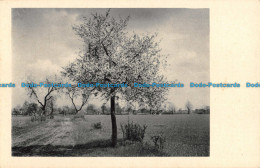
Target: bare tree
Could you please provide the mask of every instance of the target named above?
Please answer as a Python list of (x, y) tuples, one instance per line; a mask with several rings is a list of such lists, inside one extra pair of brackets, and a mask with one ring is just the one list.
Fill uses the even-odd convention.
[[(33, 87), (35, 86), (26, 87), (30, 98), (34, 99), (40, 106), (41, 110), (42, 110), (42, 114), (39, 115), (46, 115), (46, 110), (47, 104), (53, 97), (53, 92), (58, 89), (52, 85), (52, 83), (48, 77), (43, 81), (38, 83), (41, 83), (46, 84), (50, 87), (39, 86)], [(35, 81), (33, 81), (30, 79), (28, 79), (27, 82), (27, 84), (32, 85), (34, 85)]]
[[(71, 87), (67, 87), (63, 89), (65, 93), (70, 99), (72, 103), (75, 110), (75, 113), (73, 114), (76, 114), (81, 111), (84, 106), (86, 105), (91, 93), (94, 89), (83, 88), (75, 87), (77, 86), (73, 86)], [(76, 98), (77, 100), (81, 99), (82, 100), (78, 101), (80, 105), (76, 105)]]
[(54, 110), (55, 98), (53, 97), (48, 101), (47, 106), (49, 106), (50, 110), (49, 117), (50, 115), (50, 119), (53, 119), (54, 117)]
[(188, 114), (190, 114), (193, 106), (192, 105), (190, 101), (187, 101), (187, 102), (185, 106), (187, 109), (188, 110)]

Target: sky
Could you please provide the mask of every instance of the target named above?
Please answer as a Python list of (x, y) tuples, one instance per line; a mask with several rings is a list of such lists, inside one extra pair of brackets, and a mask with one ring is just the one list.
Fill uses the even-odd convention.
[[(127, 27), (127, 32), (134, 32), (138, 34), (158, 32), (158, 39), (161, 41), (160, 46), (162, 50), (162, 54), (168, 55), (168, 62), (170, 65), (164, 71), (165, 76), (167, 76), (168, 81), (173, 81), (177, 80), (186, 86), (183, 88), (170, 88), (167, 98), (167, 102), (172, 102), (176, 107), (184, 109), (185, 103), (189, 100), (192, 104), (194, 108), (200, 108), (210, 104), (210, 90), (207, 88), (189, 88), (189, 82), (202, 82), (206, 83), (210, 81), (209, 52), (209, 37), (210, 33), (209, 26), (209, 9), (158, 8), (132, 8), (122, 9), (118, 8), (116, 9), (111, 9), (111, 15), (117, 18), (120, 17), (124, 18), (130, 15), (130, 20)], [(81, 23), (83, 16), (90, 17), (92, 13), (105, 13), (107, 9), (90, 9), (84, 8), (74, 9), (72, 8), (68, 9), (56, 8), (58, 9), (40, 8), (14, 8), (12, 11), (12, 43), (13, 81), (17, 86), (13, 91), (13, 105), (22, 105), (27, 98), (26, 90), (20, 87), (20, 83), (25, 81), (28, 76), (40, 79), (50, 75), (54, 73), (58, 73), (62, 68), (75, 59), (83, 44), (73, 30), (72, 26)], [(100, 100), (93, 99), (89, 102), (100, 106)], [(65, 97), (61, 97), (59, 101), (71, 105), (69, 101), (64, 101)]]

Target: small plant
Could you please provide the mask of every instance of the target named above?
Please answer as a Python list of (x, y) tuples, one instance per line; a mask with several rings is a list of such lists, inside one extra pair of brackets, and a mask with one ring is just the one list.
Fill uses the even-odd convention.
[(151, 137), (151, 139), (153, 142), (155, 147), (160, 150), (163, 150), (166, 140), (165, 136), (162, 135), (164, 134), (158, 134), (160, 135), (155, 135)]
[(141, 125), (131, 122), (130, 124), (129, 120), (127, 124), (121, 124), (121, 129), (123, 133), (123, 139), (125, 140), (136, 141), (143, 142), (144, 136), (145, 136), (145, 132), (147, 127), (146, 125), (141, 126)]
[(36, 120), (36, 116), (34, 115), (32, 116), (31, 117), (31, 122), (37, 121)]
[(95, 129), (101, 129), (102, 127), (102, 126), (101, 122), (96, 122), (98, 123), (95, 123), (91, 126)]
[(50, 119), (54, 119), (54, 115), (50, 115)]

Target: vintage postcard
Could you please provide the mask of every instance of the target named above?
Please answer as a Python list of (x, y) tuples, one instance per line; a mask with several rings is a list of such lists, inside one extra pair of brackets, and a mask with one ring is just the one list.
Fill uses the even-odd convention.
[(75, 2), (69, 1), (1, 1), (0, 24), (1, 49), (0, 58), (0, 116), (1, 153), (0, 167), (6, 168), (19, 167), (260, 167), (260, 129), (259, 95), (260, 83), (259, 67), (260, 57), (259, 53), (260, 38), (259, 1), (218, 2), (214, 1), (205, 2), (201, 1), (174, 2), (168, 1), (161, 3), (154, 1), (146, 2), (80, 1)]

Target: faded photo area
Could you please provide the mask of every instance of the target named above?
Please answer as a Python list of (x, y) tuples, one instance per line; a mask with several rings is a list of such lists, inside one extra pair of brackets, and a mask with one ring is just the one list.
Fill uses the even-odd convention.
[(196, 83), (209, 82), (210, 78), (209, 55), (209, 9), (155, 8), (100, 9), (96, 8), (89, 9), (81, 8), (70, 9), (30, 8), (12, 8), (12, 77), (17, 87), (13, 88), (12, 103), (12, 156), (47, 156), (58, 157), (69, 156), (82, 157), (93, 156), (98, 157), (106, 156), (117, 157), (160, 156), (164, 157), (187, 156), (209, 156), (210, 150), (210, 123), (209, 119), (210, 109), (210, 88), (190, 88), (190, 82)]

